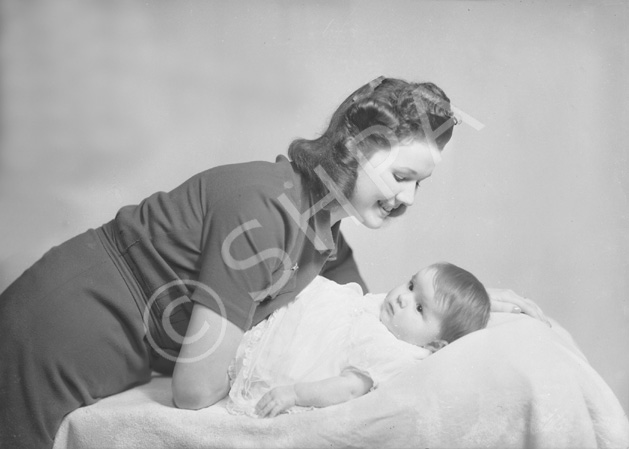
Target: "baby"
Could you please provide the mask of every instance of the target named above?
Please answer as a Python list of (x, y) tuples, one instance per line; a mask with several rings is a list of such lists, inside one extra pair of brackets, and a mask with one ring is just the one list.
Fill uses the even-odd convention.
[(490, 302), (485, 287), (470, 273), (450, 263), (437, 263), (422, 269), (406, 283), (391, 290), (385, 295), (364, 295), (357, 284), (340, 285), (319, 276), (300, 293), (293, 302), (280, 309), (245, 334), (229, 371), (231, 386), (227, 408), (232, 413), (263, 417), (273, 417), (285, 411), (295, 411), (300, 407), (323, 407), (344, 402), (365, 394), (415, 361), (420, 360), (446, 345), (467, 334), (485, 327), (490, 315)]

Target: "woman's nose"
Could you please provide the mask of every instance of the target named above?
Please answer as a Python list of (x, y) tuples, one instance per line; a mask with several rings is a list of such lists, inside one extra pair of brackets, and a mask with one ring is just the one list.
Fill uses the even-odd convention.
[(397, 202), (401, 203), (407, 206), (411, 206), (413, 204), (416, 192), (416, 184), (413, 182), (407, 182), (398, 193), (396, 197)]

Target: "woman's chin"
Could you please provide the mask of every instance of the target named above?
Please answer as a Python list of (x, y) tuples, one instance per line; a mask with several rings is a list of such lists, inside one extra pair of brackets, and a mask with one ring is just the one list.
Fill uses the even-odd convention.
[(367, 219), (363, 221), (363, 225), (368, 228), (371, 229), (378, 229), (382, 228), (385, 222), (385, 219), (380, 218), (378, 219)]
[(362, 216), (362, 224), (366, 227), (370, 229), (379, 229), (384, 225), (388, 218), (388, 214), (385, 214), (379, 209), (375, 211), (370, 211)]

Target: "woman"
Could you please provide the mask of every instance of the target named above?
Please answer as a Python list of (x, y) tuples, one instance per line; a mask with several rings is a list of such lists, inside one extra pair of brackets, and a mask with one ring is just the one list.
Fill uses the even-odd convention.
[[(173, 374), (173, 398), (177, 407), (195, 409), (209, 406), (225, 396), (229, 387), (227, 368), (245, 331), (294, 298), (318, 273), (340, 283), (354, 281), (364, 286), (350, 250), (339, 231), (340, 220), (352, 214), (370, 228), (379, 228), (388, 217), (401, 215), (412, 204), (417, 184), (430, 175), (452, 133), (453, 116), (447, 96), (432, 83), (415, 84), (395, 79), (378, 78), (350, 95), (335, 112), (325, 133), (319, 139), (294, 141), (288, 150), (291, 161), (281, 156), (275, 163), (255, 162), (213, 168), (195, 176), (169, 193), (157, 192), (138, 205), (123, 207), (112, 221), (95, 230), (90, 230), (49, 251), (0, 295), (0, 441), (3, 447), (50, 447), (62, 418), (74, 409), (148, 381), (152, 370)], [(538, 314), (536, 307), (507, 291), (495, 307), (512, 308), (513, 304), (532, 314)]]

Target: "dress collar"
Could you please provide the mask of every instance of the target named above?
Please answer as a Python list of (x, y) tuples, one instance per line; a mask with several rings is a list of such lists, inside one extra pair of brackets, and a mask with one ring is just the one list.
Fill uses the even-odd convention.
[[(322, 209), (322, 198), (315, 195), (304, 187), (301, 175), (297, 172), (293, 163), (288, 160), (285, 155), (278, 155), (276, 159), (276, 163), (288, 164), (292, 173), (292, 179), (285, 184), (285, 187), (297, 189), (295, 197), (300, 198), (300, 207), (297, 211), (293, 205), (293, 210), (288, 210), (289, 214), (294, 218), (299, 220), (300, 226), (314, 245), (315, 249), (321, 253), (328, 251), (332, 252), (331, 257), (336, 253), (336, 241), (338, 237), (340, 222), (331, 225), (331, 219), (329, 210)], [(284, 205), (289, 209), (291, 205)]]

